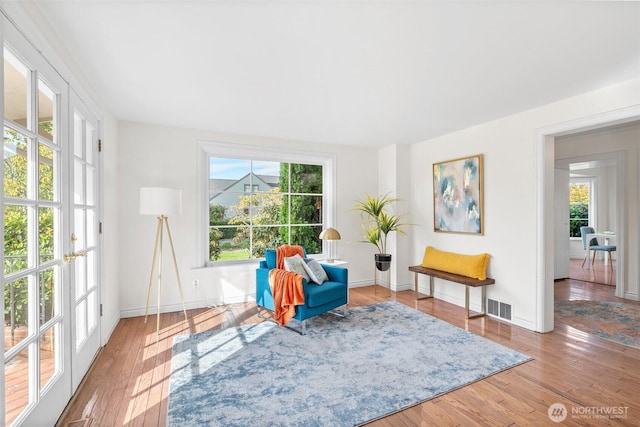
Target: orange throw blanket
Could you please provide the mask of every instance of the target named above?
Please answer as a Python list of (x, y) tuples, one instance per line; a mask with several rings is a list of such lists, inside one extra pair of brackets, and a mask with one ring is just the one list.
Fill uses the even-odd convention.
[(274, 318), (280, 326), (286, 325), (295, 314), (295, 305), (304, 304), (304, 293), (302, 283), (303, 277), (295, 272), (278, 269), (273, 269), (269, 271), (269, 283), (272, 293), (274, 301)]
[(304, 258), (304, 251), (301, 246), (287, 245), (282, 245), (276, 249), (276, 269), (284, 269), (284, 258), (293, 256), (297, 254)]
[(286, 325), (295, 314), (295, 306), (304, 304), (304, 293), (302, 283), (303, 277), (294, 272), (284, 270), (284, 258), (298, 254), (303, 258), (304, 252), (301, 246), (284, 245), (276, 248), (276, 268), (269, 271), (269, 283), (272, 293), (274, 301), (274, 319), (282, 326)]

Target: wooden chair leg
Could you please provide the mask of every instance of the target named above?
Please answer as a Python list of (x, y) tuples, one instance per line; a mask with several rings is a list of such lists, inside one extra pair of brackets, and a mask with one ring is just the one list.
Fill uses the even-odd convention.
[(593, 258), (591, 263), (592, 267), (594, 265), (597, 252), (595, 249), (593, 252)]

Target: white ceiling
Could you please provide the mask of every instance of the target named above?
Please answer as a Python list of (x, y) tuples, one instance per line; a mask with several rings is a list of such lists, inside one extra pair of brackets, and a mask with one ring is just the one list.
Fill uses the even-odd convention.
[(181, 1), (175, 0), (137, 1), (61, 0), (35, 2), (117, 119), (263, 137), (363, 146), (414, 143), (631, 78), (640, 77), (640, 2), (514, 2), (365, 1)]

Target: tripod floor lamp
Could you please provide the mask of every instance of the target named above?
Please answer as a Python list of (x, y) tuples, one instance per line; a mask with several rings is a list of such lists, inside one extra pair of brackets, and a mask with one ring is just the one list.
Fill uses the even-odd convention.
[[(183, 293), (176, 258), (167, 216), (181, 214), (182, 206), (182, 191), (168, 188), (150, 187), (144, 187), (140, 189), (140, 215), (157, 215), (157, 229), (152, 262), (148, 291), (145, 313), (145, 324), (147, 320), (151, 293), (154, 276), (156, 276), (158, 284), (157, 297), (157, 320), (156, 337), (159, 337), (160, 315), (160, 302), (162, 283), (163, 244), (164, 230), (166, 230), (170, 248), (183, 310), (186, 322), (188, 320), (184, 302)], [(158, 261), (158, 268), (157, 272), (155, 271), (156, 265), (156, 261)]]

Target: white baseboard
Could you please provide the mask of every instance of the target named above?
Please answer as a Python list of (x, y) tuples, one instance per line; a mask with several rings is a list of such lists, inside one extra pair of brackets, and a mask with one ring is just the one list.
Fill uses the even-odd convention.
[(105, 328), (103, 326), (101, 333), (101, 344), (103, 347), (107, 343), (121, 319), (121, 317), (117, 317), (119, 318), (115, 318), (111, 325)]

